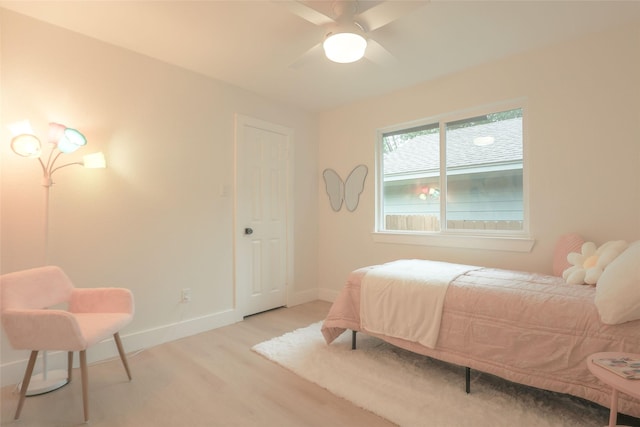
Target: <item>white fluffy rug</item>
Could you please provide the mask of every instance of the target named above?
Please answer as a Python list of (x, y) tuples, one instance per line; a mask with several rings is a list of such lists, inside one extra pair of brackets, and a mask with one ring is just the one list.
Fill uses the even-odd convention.
[(472, 371), (471, 395), (464, 392), (464, 368), (443, 363), (393, 347), (379, 340), (359, 333), (357, 350), (351, 351), (351, 332), (347, 332), (329, 346), (323, 340), (319, 322), (254, 346), (253, 350), (308, 380), (357, 405), (381, 416), (401, 426), (468, 426), (575, 427), (602, 426), (608, 423), (608, 410), (567, 396), (519, 386), (488, 375)]

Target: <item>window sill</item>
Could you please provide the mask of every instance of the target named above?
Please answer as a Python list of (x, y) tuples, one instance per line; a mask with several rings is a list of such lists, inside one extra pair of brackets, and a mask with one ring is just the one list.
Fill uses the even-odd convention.
[(375, 243), (407, 244), (440, 247), (448, 247), (470, 249), (478, 249), (517, 252), (530, 252), (535, 244), (535, 240), (527, 237), (515, 236), (490, 236), (468, 235), (440, 234), (389, 232), (375, 232), (371, 235)]

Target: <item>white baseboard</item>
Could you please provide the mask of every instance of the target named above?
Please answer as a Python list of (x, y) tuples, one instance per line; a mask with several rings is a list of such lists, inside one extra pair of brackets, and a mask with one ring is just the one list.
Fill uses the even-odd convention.
[(293, 306), (305, 303), (314, 301), (318, 299), (318, 290), (314, 288), (309, 290), (298, 292), (294, 294), (290, 294), (287, 302), (287, 306)]
[(332, 302), (334, 302), (337, 298), (339, 294), (339, 291), (334, 290), (330, 289), (322, 288), (318, 290), (318, 299), (325, 301)]
[[(120, 334), (124, 349), (128, 354), (167, 342), (197, 334), (241, 321), (243, 317), (238, 315), (237, 310), (230, 309), (225, 311), (182, 321), (156, 328), (129, 334)], [(22, 379), (28, 360), (29, 352), (25, 350), (25, 358), (20, 360), (7, 363), (0, 365), (0, 387), (19, 383)], [(117, 349), (113, 339), (109, 339), (99, 343), (87, 350), (87, 362), (90, 364), (118, 357)], [(65, 351), (47, 352), (47, 362), (48, 370), (66, 369), (67, 363), (67, 355)], [(33, 373), (40, 373), (43, 369), (40, 355)], [(74, 361), (77, 367), (79, 357), (75, 356)]]

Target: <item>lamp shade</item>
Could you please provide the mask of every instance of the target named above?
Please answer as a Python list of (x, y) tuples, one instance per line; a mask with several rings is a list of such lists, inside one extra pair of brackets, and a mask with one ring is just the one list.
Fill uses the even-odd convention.
[(14, 152), (20, 156), (32, 158), (36, 158), (40, 157), (42, 148), (40, 140), (36, 136), (29, 134), (22, 134), (14, 137), (11, 141), (11, 147)]
[(64, 135), (64, 132), (66, 128), (66, 126), (58, 123), (52, 123), (49, 123), (49, 142), (52, 144), (57, 145), (60, 140)]
[(85, 168), (106, 168), (106, 162), (104, 154), (101, 152), (97, 152), (83, 156), (83, 164)]
[(63, 134), (57, 143), (58, 150), (64, 153), (71, 153), (75, 151), (82, 146), (86, 145), (87, 141), (86, 139), (78, 130), (70, 128), (65, 128)]
[(28, 120), (20, 120), (22, 121), (15, 122), (8, 125), (8, 129), (9, 128), (13, 136), (16, 136), (24, 134), (34, 134), (33, 128)]
[(367, 45), (365, 38), (359, 34), (351, 32), (339, 32), (335, 33), (330, 33), (322, 44), (327, 58), (334, 62), (341, 63), (350, 63), (360, 60), (364, 55)]

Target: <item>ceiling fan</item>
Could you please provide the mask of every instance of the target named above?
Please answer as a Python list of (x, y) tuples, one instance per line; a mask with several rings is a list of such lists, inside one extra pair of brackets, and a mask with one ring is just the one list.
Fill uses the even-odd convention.
[[(429, 1), (411, 1), (394, 0), (380, 1), (334, 0), (330, 2), (322, 1), (304, 1), (291, 0), (277, 3), (286, 6), (289, 11), (323, 29), (323, 40), (310, 49), (290, 66), (298, 69), (310, 59), (319, 55), (324, 51), (325, 56), (332, 61), (340, 63), (348, 63), (355, 62), (365, 57), (375, 63), (382, 64), (387, 64), (395, 62), (394, 56), (375, 40), (373, 32), (416, 9), (425, 5)], [(326, 10), (329, 4), (331, 9)]]

